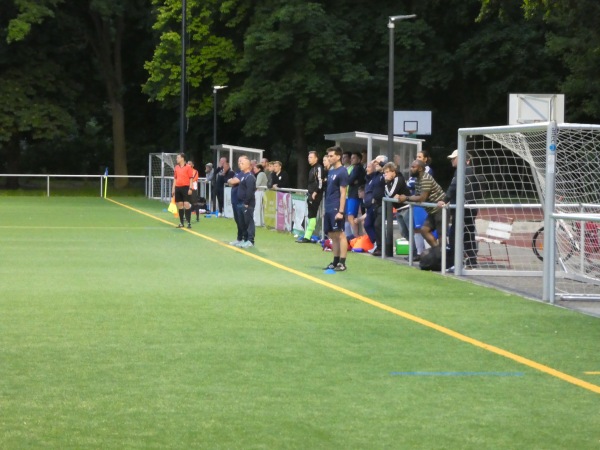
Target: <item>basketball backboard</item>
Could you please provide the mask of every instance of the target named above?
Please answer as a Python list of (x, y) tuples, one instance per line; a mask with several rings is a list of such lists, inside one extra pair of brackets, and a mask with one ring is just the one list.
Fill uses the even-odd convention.
[(558, 123), (564, 123), (564, 117), (565, 101), (564, 94), (509, 94), (509, 114), (508, 121), (509, 125), (526, 124), (540, 122), (554, 121)]
[(431, 135), (432, 131), (432, 124), (431, 120), (432, 116), (432, 111), (394, 111), (394, 135)]

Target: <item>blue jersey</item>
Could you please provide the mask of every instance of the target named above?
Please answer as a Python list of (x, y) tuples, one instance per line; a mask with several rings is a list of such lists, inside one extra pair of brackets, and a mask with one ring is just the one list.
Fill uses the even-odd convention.
[(327, 180), (327, 188), (325, 202), (325, 210), (328, 212), (335, 212), (339, 209), (340, 203), (340, 188), (348, 186), (348, 173), (346, 167), (340, 166), (338, 169), (329, 169)]
[[(231, 193), (231, 204), (235, 206), (236, 205), (238, 204), (238, 197), (237, 193), (238, 193), (239, 184), (237, 184), (232, 186)], [(240, 178), (243, 174), (244, 173), (240, 171), (236, 173), (234, 177), (240, 179)]]
[(254, 194), (256, 190), (256, 179), (252, 171), (246, 172), (248, 173), (240, 172), (238, 177), (240, 180), (239, 187), (237, 193), (238, 200), (238, 204), (244, 204), (250, 207), (255, 207), (255, 198)]

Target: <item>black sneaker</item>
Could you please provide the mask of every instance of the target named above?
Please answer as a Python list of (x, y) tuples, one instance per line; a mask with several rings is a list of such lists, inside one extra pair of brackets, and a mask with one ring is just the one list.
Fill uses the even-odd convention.
[(347, 268), (346, 268), (345, 264), (339, 263), (335, 266), (334, 270), (337, 271), (341, 272), (342, 271), (346, 271)]
[(181, 223), (177, 225), (177, 228), (184, 228), (184, 224)]
[(335, 270), (336, 266), (335, 266), (332, 261), (332, 263), (331, 263), (326, 267), (322, 270)]
[(187, 226), (188, 230), (189, 229), (193, 228), (191, 227), (191, 223), (188, 223)]

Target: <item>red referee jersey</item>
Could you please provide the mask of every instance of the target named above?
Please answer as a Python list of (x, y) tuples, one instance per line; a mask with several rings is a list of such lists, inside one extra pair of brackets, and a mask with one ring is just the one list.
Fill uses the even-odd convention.
[(178, 187), (190, 186), (190, 179), (193, 178), (193, 172), (191, 167), (187, 164), (182, 167), (178, 165), (175, 166), (174, 175), (175, 182), (175, 186)]

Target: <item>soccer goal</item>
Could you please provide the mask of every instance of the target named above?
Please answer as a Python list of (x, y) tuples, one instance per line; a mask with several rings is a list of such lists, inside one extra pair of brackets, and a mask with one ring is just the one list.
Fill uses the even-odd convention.
[(150, 198), (168, 202), (171, 197), (171, 192), (176, 161), (177, 153), (166, 153), (153, 153), (149, 154), (148, 185), (148, 197)]
[(478, 244), (478, 264), (475, 270), (463, 270), (464, 233), (456, 233), (455, 272), (460, 275), (517, 276), (538, 278), (543, 300), (552, 302), (556, 299), (600, 299), (600, 134), (600, 125), (540, 123), (481, 128), (460, 129), (458, 133), (459, 149), (457, 176), (456, 229), (463, 229), (466, 210), (476, 213), (476, 240)]

